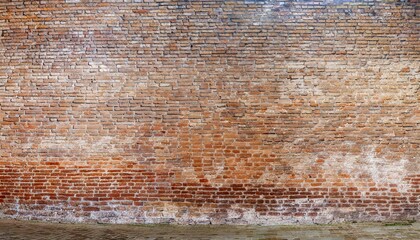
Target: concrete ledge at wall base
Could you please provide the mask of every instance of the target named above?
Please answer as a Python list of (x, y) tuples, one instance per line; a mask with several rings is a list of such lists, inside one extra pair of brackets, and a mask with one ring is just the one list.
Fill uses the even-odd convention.
[[(317, 216), (283, 216), (279, 215), (275, 216), (262, 216), (251, 209), (247, 210), (228, 210), (227, 214), (214, 213), (210, 214), (201, 214), (195, 213), (194, 215), (182, 214), (174, 212), (172, 216), (163, 210), (160, 214), (165, 216), (147, 216), (151, 214), (141, 212), (140, 208), (139, 211), (109, 211), (93, 212), (89, 215), (81, 216), (82, 214), (60, 211), (48, 212), (44, 211), (40, 211), (36, 214), (17, 213), (12, 215), (8, 214), (0, 213), (0, 219), (32, 220), (41, 221), (67, 223), (96, 223), (119, 224), (179, 224), (183, 225), (198, 224), (208, 224), (217, 225), (221, 224), (240, 225), (262, 225), (266, 226), (273, 225), (329, 224), (342, 223), (371, 222), (383, 222), (396, 225), (405, 223), (409, 224), (420, 220), (420, 215), (413, 210), (410, 214), (405, 214), (390, 216), (374, 216), (348, 209), (325, 209), (319, 212)], [(181, 216), (173, 216), (179, 214)]]

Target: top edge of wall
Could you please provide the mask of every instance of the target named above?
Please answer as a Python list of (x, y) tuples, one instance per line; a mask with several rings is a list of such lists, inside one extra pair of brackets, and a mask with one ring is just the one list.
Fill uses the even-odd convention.
[[(295, 3), (306, 4), (304, 3), (311, 4), (349, 4), (366, 3), (370, 4), (379, 3), (391, 3), (404, 4), (408, 3), (415, 4), (419, 1), (417, 0), (179, 0), (175, 2), (228, 2), (232, 1), (237, 2), (244, 2), (250, 4), (265, 4), (269, 3), (286, 4)], [(150, 0), (105, 0), (99, 2), (118, 3), (138, 3), (151, 2)], [(64, 0), (65, 3), (87, 3), (96, 2), (98, 1), (86, 0)], [(158, 3), (161, 2), (172, 2), (169, 0), (156, 0), (152, 2)]]
[(188, 2), (195, 3), (201, 2), (205, 3), (218, 2), (242, 2), (246, 4), (277, 4), (281, 5), (296, 4), (325, 5), (362, 4), (367, 4), (371, 5), (378, 4), (396, 4), (400, 5), (405, 4), (416, 5), (420, 0), (179, 0), (175, 1), (171, 0), (100, 0), (55, 0), (51, 1), (37, 0), (28, 1), (24, 0), (0, 0), (0, 4), (4, 4), (23, 3), (26, 5), (34, 4), (61, 3), (69, 4), (90, 3), (123, 3), (127, 4), (134, 3), (161, 3), (165, 4), (188, 3)]
[(331, 5), (352, 4), (376, 4), (380, 3), (401, 4), (415, 4), (419, 1), (417, 0), (241, 0), (246, 3), (251, 4), (291, 4), (295, 3), (304, 4), (316, 4)]

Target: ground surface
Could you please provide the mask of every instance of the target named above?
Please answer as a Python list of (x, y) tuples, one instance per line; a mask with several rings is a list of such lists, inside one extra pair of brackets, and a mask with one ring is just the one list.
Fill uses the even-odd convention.
[(55, 239), (64, 240), (69, 239), (73, 240), (82, 239), (112, 239), (116, 240), (137, 239), (267, 239), (291, 239), (295, 240), (314, 239), (342, 240), (379, 239), (394, 239), (415, 240), (420, 239), (420, 223), (415, 223), (407, 225), (399, 224), (370, 223), (348, 224), (320, 225), (290, 226), (231, 226), (223, 225), (219, 226), (211, 225), (186, 226), (172, 225), (122, 225), (66, 224), (8, 220), (0, 220), (0, 239), (29, 239), (34, 240), (41, 239), (46, 240)]

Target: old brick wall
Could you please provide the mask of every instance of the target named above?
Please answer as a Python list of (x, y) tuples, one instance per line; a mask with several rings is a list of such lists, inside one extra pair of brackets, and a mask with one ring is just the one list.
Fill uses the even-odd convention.
[(252, 0), (203, 0), (199, 1), (147, 0), (134, 1), (64, 0), (39, 1), (0, 0), (0, 217), (57, 221), (82, 221), (155, 223), (160, 222), (195, 223), (256, 223), (267, 224), (290, 223), (320, 223), (361, 220), (419, 219), (420, 169), (419, 21), (415, 1), (333, 0), (302, 1)]

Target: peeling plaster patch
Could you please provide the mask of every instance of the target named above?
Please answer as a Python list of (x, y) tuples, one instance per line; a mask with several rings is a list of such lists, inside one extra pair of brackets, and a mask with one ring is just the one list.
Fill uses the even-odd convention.
[(349, 174), (355, 183), (359, 182), (361, 180), (367, 175), (378, 186), (389, 186), (390, 184), (394, 184), (398, 185), (398, 190), (402, 192), (407, 191), (408, 185), (402, 179), (409, 174), (407, 169), (409, 162), (407, 159), (391, 160), (378, 157), (373, 150), (370, 150), (359, 156), (353, 155), (333, 155), (326, 160), (323, 169), (339, 169), (340, 172)]
[(142, 211), (130, 209), (131, 210), (123, 211), (104, 211), (92, 212), (91, 217), (93, 219), (97, 221), (98, 222), (103, 222), (119, 224), (129, 223), (136, 222), (142, 222), (141, 220), (143, 215)]
[(104, 152), (108, 153), (119, 153), (123, 151), (123, 147), (117, 147), (123, 145), (132, 143), (133, 138), (129, 138), (119, 139), (114, 137), (108, 136), (98, 138), (90, 139), (75, 139), (59, 138), (57, 137), (48, 139), (46, 138), (42, 140), (38, 147), (40, 149), (50, 150), (73, 151), (82, 151), (86, 153), (100, 153)]
[(373, 152), (370, 152), (365, 159), (367, 164), (363, 165), (361, 169), (369, 174), (375, 182), (380, 183), (385, 183), (400, 184), (405, 174), (405, 166), (408, 161), (405, 159), (401, 159), (398, 161), (394, 161), (390, 162), (385, 159), (377, 158)]
[(96, 141), (93, 143), (91, 148), (88, 149), (94, 149), (94, 151), (101, 151), (105, 150), (109, 151), (114, 152), (117, 150), (111, 146), (115, 143), (112, 143), (112, 141), (116, 139), (114, 137), (106, 136), (105, 137), (101, 137), (98, 141)]
[(40, 150), (41, 149), (49, 149), (68, 150), (73, 150), (80, 149), (87, 144), (87, 142), (83, 140), (73, 141), (70, 140), (65, 138), (53, 137), (55, 138), (44, 138), (39, 145)]

